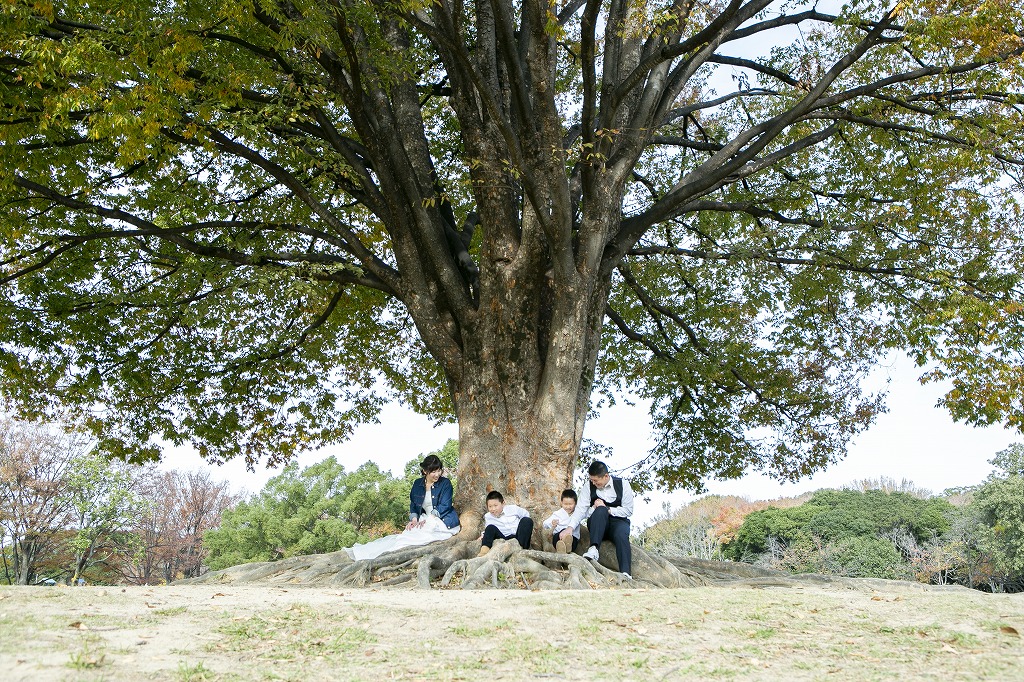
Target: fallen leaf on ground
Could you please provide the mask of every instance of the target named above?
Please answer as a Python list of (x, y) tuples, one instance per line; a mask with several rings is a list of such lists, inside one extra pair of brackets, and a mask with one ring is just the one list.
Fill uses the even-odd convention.
[(1020, 635), (1018, 631), (1014, 627), (1010, 626), (1001, 626), (1000, 631), (1004, 633), (1019, 637)]

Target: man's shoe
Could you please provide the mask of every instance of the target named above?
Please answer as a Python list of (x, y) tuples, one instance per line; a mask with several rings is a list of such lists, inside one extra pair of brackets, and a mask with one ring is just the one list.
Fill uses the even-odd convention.
[(623, 572), (622, 574), (626, 580), (633, 580), (633, 578), (631, 575), (631, 574)]
[(478, 558), (484, 556), (489, 552), (491, 548), (485, 545), (483, 546), (482, 546), (478, 554)]
[(589, 559), (595, 560), (595, 561), (599, 559), (599, 550), (596, 545), (592, 545), (584, 552), (583, 557)]
[(555, 552), (558, 554), (567, 554), (568, 550), (567, 543), (563, 540), (558, 540), (555, 546)]

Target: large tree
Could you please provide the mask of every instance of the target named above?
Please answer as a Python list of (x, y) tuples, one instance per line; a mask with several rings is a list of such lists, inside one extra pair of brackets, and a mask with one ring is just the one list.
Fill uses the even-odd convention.
[(46, 561), (52, 566), (55, 558), (65, 553), (70, 535), (74, 535), (76, 516), (76, 491), (72, 484), (80, 463), (89, 458), (89, 442), (80, 434), (62, 429), (59, 425), (26, 424), (0, 414), (0, 528), (5, 554), (9, 544), (14, 573), (6, 575), (9, 581), (24, 585), (39, 579), (38, 568)]
[(0, 316), (0, 389), (28, 411), (45, 412), (54, 399), (89, 410), (102, 444), (112, 452), (155, 458), (158, 441), (191, 442), (208, 459), (286, 460), (293, 452), (343, 438), (355, 423), (373, 418), (382, 400), (399, 399), (431, 417), (459, 420), (458, 507), (476, 509), (486, 488), (500, 488), (528, 507), (548, 507), (571, 477), (589, 411), (626, 394), (647, 400), (660, 438), (646, 469), (660, 485), (697, 487), (708, 476), (740, 476), (749, 466), (789, 479), (826, 466), (882, 408), (881, 396), (862, 394), (859, 379), (885, 352), (906, 351), (954, 386), (945, 399), (955, 417), (975, 423), (1021, 422), (1020, 216), (1022, 25), (1021, 4), (1007, 0), (865, 0), (848, 4), (759, 0), (661, 1), (264, 0), (12, 2), (0, 9)]
[(68, 495), (71, 500), (71, 524), (74, 534), (69, 543), (74, 558), (71, 570), (71, 583), (75, 584), (87, 569), (98, 564), (104, 564), (121, 551), (122, 546), (135, 544), (131, 531), (136, 519), (146, 513), (149, 504), (140, 494), (140, 467), (123, 462), (108, 460), (103, 453), (93, 451), (77, 457), (67, 476)]

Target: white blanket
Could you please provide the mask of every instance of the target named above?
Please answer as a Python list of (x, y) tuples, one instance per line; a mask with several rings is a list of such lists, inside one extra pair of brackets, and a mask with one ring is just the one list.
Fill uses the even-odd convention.
[(355, 560), (373, 559), (385, 553), (408, 547), (419, 546), (446, 539), (461, 531), (459, 526), (450, 529), (436, 516), (427, 516), (425, 525), (396, 534), (382, 537), (364, 544), (358, 544), (345, 549), (346, 553)]

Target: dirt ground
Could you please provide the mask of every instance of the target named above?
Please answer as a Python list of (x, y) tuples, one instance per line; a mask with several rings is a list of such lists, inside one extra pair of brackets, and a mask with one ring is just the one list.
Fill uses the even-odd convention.
[(931, 590), (907, 583), (876, 584), (859, 589), (718, 587), (681, 590), (608, 590), (597, 592), (334, 590), (294, 586), (42, 587), (0, 587), (0, 678), (3, 682), (170, 680), (178, 681), (317, 680), (750, 680), (1024, 680), (1024, 595), (991, 595), (965, 590)]

